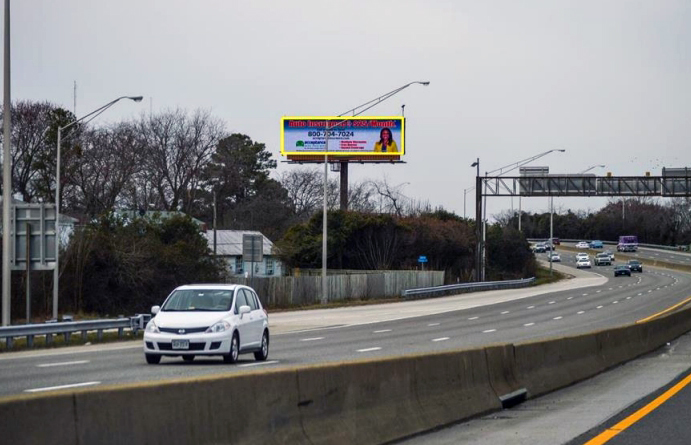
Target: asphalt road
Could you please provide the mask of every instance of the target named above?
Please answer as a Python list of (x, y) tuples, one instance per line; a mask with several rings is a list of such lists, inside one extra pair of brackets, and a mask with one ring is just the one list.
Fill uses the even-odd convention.
[[(335, 362), (475, 347), (495, 343), (516, 342), (575, 334), (630, 323), (661, 311), (691, 295), (691, 276), (647, 268), (643, 274), (613, 278), (611, 265), (593, 269), (608, 278), (604, 283), (586, 288), (557, 291), (519, 299), (420, 316), (397, 314), (405, 312), (406, 304), (379, 305), (383, 315), (376, 318), (390, 321), (377, 322), (370, 319), (365, 324), (344, 317), (340, 325), (303, 331), (278, 333), (274, 331), (268, 362), (254, 362), (252, 355), (242, 356), (238, 365), (225, 365), (219, 356), (187, 363), (178, 358), (164, 358), (160, 365), (146, 365), (139, 342), (0, 355), (0, 395), (49, 391), (55, 389), (160, 380), (173, 378), (243, 372), (253, 369)], [(460, 301), (473, 296), (460, 296), (451, 298), (418, 301), (413, 303), (422, 308), (446, 301)], [(563, 258), (565, 264), (574, 264), (574, 256), (566, 253)], [(359, 311), (376, 311), (365, 307)], [(345, 313), (332, 310), (334, 314)]]
[[(654, 260), (663, 261), (675, 264), (682, 264), (691, 266), (691, 253), (685, 252), (672, 251), (644, 248), (639, 248), (637, 252), (621, 252), (625, 255), (639, 259), (643, 264), (647, 260)], [(583, 249), (584, 252), (588, 252), (592, 256), (603, 251), (608, 250), (614, 253), (616, 258), (617, 253), (616, 246), (610, 245), (605, 245), (603, 249)], [(566, 246), (575, 248), (575, 243), (562, 243)], [(559, 247), (557, 246), (557, 251), (559, 251)]]

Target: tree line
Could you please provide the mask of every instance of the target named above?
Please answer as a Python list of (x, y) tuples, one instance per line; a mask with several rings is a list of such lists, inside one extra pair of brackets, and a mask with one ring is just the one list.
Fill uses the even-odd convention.
[[(638, 198), (612, 199), (602, 208), (594, 212), (563, 210), (555, 213), (553, 217), (553, 236), (567, 239), (600, 240), (617, 241), (620, 235), (636, 235), (640, 243), (674, 246), (688, 246), (691, 242), (691, 198), (672, 198), (662, 199), (646, 197)], [(550, 230), (550, 213), (522, 213), (521, 228), (527, 238), (549, 238)], [(500, 225), (510, 227), (518, 227), (518, 214), (507, 211), (495, 217)]]

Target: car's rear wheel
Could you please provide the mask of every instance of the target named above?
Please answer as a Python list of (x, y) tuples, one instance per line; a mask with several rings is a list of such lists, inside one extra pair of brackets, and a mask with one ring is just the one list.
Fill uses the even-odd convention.
[(260, 361), (264, 361), (268, 358), (269, 348), (269, 334), (267, 330), (265, 330), (262, 337), (261, 344), (261, 350), (254, 352), (254, 356), (256, 360)]
[(161, 355), (155, 354), (145, 354), (145, 357), (148, 364), (159, 364), (161, 360)]
[(182, 357), (184, 361), (188, 362), (192, 362), (195, 358), (195, 356), (193, 355), (183, 355)]
[(232, 336), (229, 352), (228, 354), (223, 355), (223, 359), (225, 363), (236, 363), (239, 355), (239, 337), (236, 331)]

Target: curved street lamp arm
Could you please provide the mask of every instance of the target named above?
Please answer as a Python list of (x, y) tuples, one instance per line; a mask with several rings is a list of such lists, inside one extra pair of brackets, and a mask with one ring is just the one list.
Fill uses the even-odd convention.
[[(563, 152), (567, 151), (564, 149), (554, 149), (547, 151), (508, 165), (491, 171), (490, 172), (486, 172), (486, 176), (498, 172), (500, 172), (498, 176), (501, 176), (509, 172), (540, 158), (544, 156), (555, 151)], [(503, 171), (508, 168), (510, 170)]]
[[(352, 116), (356, 116), (361, 114), (378, 104), (388, 99), (396, 94), (401, 91), (414, 84), (420, 84), (426, 86), (431, 83), (428, 81), (415, 81), (404, 85), (376, 98), (369, 101), (345, 112), (338, 115), (339, 117), (348, 114), (353, 113)], [(359, 111), (357, 110), (364, 107), (367, 107)]]
[(143, 98), (142, 96), (122, 96), (110, 102), (80, 118), (64, 126), (58, 128), (62, 131), (88, 118), (94, 118), (96, 117), (119, 101), (123, 99), (128, 99), (132, 100), (136, 102), (140, 102)]

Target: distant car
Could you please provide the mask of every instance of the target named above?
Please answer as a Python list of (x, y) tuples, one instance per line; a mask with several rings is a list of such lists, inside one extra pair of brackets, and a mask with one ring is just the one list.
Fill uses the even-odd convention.
[(254, 353), (255, 360), (262, 361), (267, 359), (269, 348), (269, 334), (268, 315), (254, 290), (248, 286), (227, 284), (211, 285), (183, 285), (177, 288), (167, 297), (162, 306), (153, 306), (151, 312), (155, 315), (147, 324), (144, 335), (144, 354), (148, 364), (158, 364), (163, 356), (180, 356), (189, 363), (197, 356), (222, 356), (225, 363), (236, 363), (239, 354)]
[(609, 254), (602, 252), (604, 253), (598, 253), (595, 257), (594, 262), (596, 266), (611, 265), (612, 263)]
[(605, 253), (609, 255), (611, 263), (615, 261), (615, 257), (613, 253), (611, 251), (607, 250), (606, 250), (602, 252)]
[(561, 262), (561, 259), (559, 254), (555, 252), (553, 252), (550, 257), (552, 262)]
[(626, 263), (630, 271), (636, 271), (642, 273), (642, 264), (637, 260), (630, 260)]
[(631, 271), (627, 265), (616, 265), (614, 269), (614, 276), (624, 275), (631, 276)]
[(585, 268), (591, 268), (591, 262), (588, 256), (584, 257), (577, 258), (577, 260), (576, 265), (578, 269)]
[(551, 238), (551, 244), (554, 245), (560, 245), (560, 239), (558, 238)]
[(542, 243), (537, 243), (533, 248), (533, 252), (538, 253), (543, 253), (547, 251), (547, 248), (546, 244)]
[(586, 253), (580, 252), (576, 254), (576, 260), (578, 261), (582, 259), (589, 260), (590, 258), (588, 254)]
[(589, 243), (585, 241), (580, 241), (582, 242), (578, 242), (575, 247), (581, 249), (587, 249), (591, 246), (590, 245)]
[(589, 247), (594, 249), (597, 248), (603, 248), (603, 242), (598, 240), (595, 240), (590, 242), (590, 246)]

